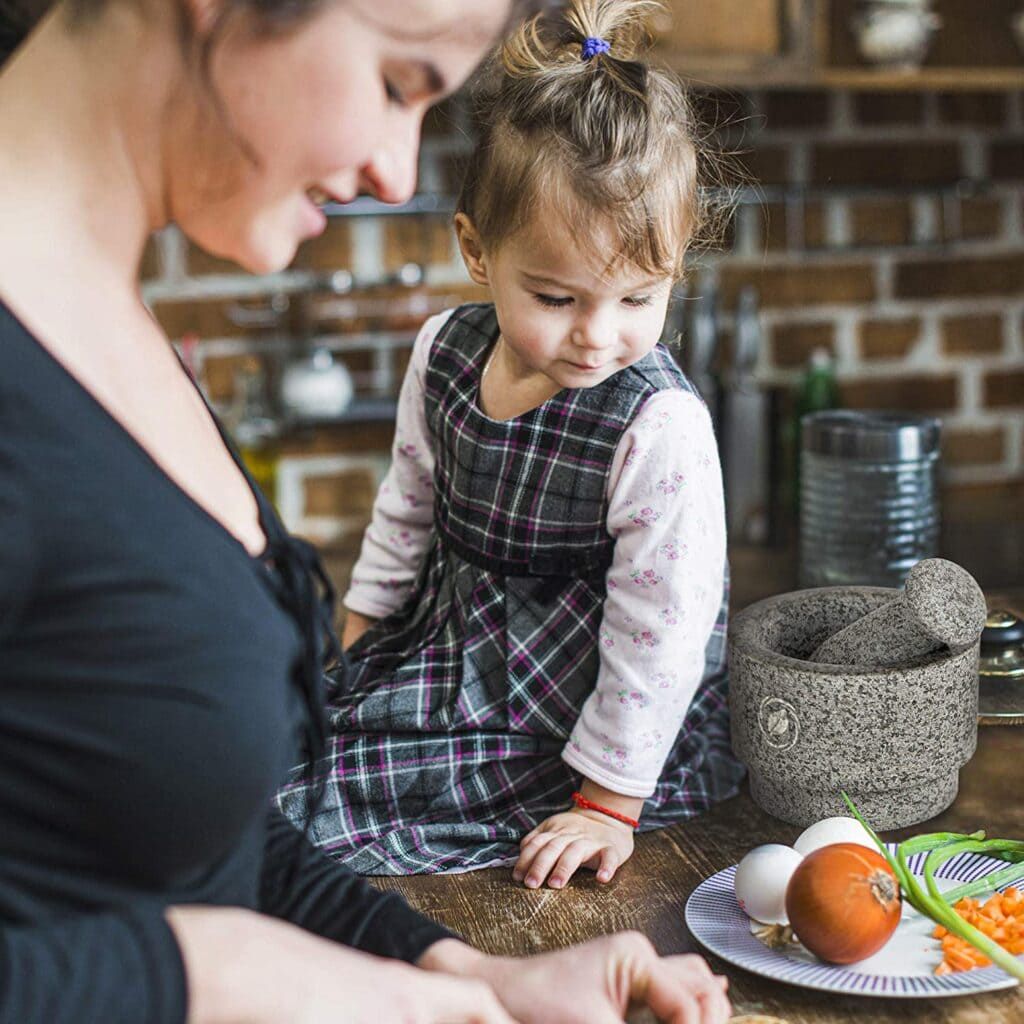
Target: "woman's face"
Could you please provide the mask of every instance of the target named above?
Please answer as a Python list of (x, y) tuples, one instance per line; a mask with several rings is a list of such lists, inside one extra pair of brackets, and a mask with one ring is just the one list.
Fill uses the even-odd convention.
[(421, 121), (427, 108), (463, 83), (498, 34), (508, 12), (508, 0), (331, 0), (288, 33), (260, 37), (238, 16), (231, 20), (212, 50), (209, 91), (196, 82), (190, 111), (177, 118), (178, 132), (168, 132), (166, 191), (170, 216), (197, 245), (259, 274), (279, 270), (291, 263), (299, 243), (322, 232), (327, 222), (317, 203), (328, 199), (345, 202), (366, 191), (387, 202), (403, 202), (414, 192)]

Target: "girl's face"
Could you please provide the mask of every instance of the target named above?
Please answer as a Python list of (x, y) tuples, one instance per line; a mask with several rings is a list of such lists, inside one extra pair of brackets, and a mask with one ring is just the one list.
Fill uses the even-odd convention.
[(673, 281), (671, 275), (653, 276), (624, 263), (606, 269), (607, 254), (614, 251), (615, 240), (610, 225), (595, 225), (588, 251), (581, 251), (578, 242), (557, 218), (537, 217), (535, 223), (513, 236), (492, 252), (481, 249), (469, 220), (460, 213), (455, 224), (471, 277), (491, 290), (503, 343), (518, 362), (523, 376), (542, 374), (558, 388), (591, 387), (642, 358), (657, 344), (662, 331)]
[[(173, 113), (166, 148), (168, 214), (195, 243), (254, 272), (272, 272), (288, 266), (301, 242), (322, 232), (327, 222), (317, 205), (328, 199), (346, 202), (365, 191), (387, 202), (403, 202), (414, 192), (420, 127), (426, 109), (459, 86), (493, 42), (507, 15), (509, 0), (328, 0), (321, 10), (284, 35), (258, 36), (242, 15), (234, 16), (212, 49), (208, 91), (199, 82), (192, 85), (191, 101), (180, 102)], [(203, 13), (218, 1), (191, 0), (199, 36), (203, 33)]]

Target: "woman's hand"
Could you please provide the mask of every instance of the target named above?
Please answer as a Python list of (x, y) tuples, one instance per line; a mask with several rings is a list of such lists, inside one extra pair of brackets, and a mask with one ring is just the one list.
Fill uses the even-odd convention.
[(723, 1024), (732, 1011), (726, 994), (727, 979), (713, 975), (704, 959), (693, 954), (659, 957), (649, 941), (637, 932), (622, 932), (554, 952), (523, 958), (487, 957), (453, 940), (443, 940), (425, 953), (420, 966), (470, 975), (485, 980), (518, 1024), (621, 1024), (631, 1003), (649, 1007), (658, 1019), (673, 1024)]
[[(284, 922), (240, 909), (212, 907), (171, 907), (166, 916), (178, 942), (185, 966), (189, 993), (188, 1024), (339, 1024), (343, 1022), (383, 1024), (516, 1024), (483, 978), (424, 971), (403, 962), (376, 957), (325, 940)], [(470, 950), (479, 962), (489, 959)]]
[(343, 649), (347, 650), (370, 628), (374, 625), (377, 620), (348, 609), (346, 616), (341, 639)]
[(521, 853), (513, 869), (513, 880), (532, 888), (540, 887), (546, 879), (551, 888), (562, 888), (580, 866), (596, 870), (598, 881), (605, 882), (611, 879), (620, 865), (631, 856), (634, 846), (632, 827), (598, 812), (575, 809), (548, 817), (520, 841)]

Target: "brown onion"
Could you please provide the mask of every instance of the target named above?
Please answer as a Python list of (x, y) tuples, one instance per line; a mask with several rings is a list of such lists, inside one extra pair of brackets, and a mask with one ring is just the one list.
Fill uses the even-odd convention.
[(879, 853), (855, 843), (841, 843), (823, 847), (809, 854), (796, 869), (787, 887), (785, 905), (790, 924), (801, 943), (822, 960), (838, 964), (850, 964), (866, 958), (883, 947), (898, 926), (902, 909), (899, 885), (889, 865)]

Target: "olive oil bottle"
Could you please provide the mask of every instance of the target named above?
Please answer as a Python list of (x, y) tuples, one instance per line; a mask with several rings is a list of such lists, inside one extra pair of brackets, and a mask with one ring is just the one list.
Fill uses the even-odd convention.
[(274, 414), (267, 396), (266, 375), (261, 361), (255, 357), (248, 357), (241, 365), (235, 379), (235, 397), (228, 417), (231, 431), (245, 465), (258, 486), (272, 503), (277, 501), (277, 475), (279, 460), (280, 423)]

